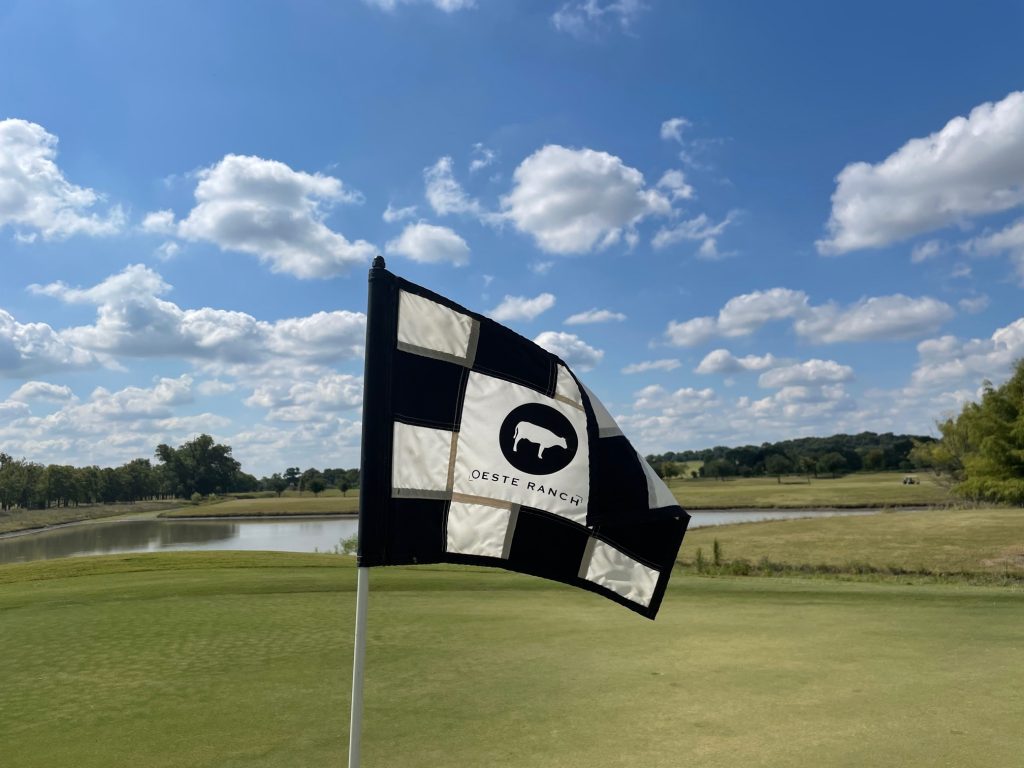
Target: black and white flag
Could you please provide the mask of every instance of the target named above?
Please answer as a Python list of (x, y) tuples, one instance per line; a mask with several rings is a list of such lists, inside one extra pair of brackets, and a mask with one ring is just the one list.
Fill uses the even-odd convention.
[(359, 566), (447, 562), (495, 566), (559, 581), (599, 593), (652, 619), (657, 613), (689, 519), (672, 494), (622, 434), (607, 410), (559, 358), (497, 323), (388, 272), (379, 256), (370, 272), (363, 427), (359, 548)]

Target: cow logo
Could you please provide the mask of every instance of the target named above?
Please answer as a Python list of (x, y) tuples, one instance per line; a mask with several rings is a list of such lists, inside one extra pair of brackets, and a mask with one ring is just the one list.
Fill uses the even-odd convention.
[(499, 432), (499, 445), (506, 459), (519, 470), (532, 475), (547, 475), (565, 468), (575, 457), (579, 442), (575, 429), (567, 417), (552, 407), (538, 403), (527, 403), (514, 409), (505, 417)]

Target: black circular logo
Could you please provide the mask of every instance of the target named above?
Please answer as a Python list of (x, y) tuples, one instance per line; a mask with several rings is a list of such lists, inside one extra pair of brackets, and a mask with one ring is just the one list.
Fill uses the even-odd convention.
[(554, 473), (566, 467), (575, 457), (578, 447), (578, 439), (576, 432), (568, 418), (554, 408), (538, 403), (530, 403), (519, 406), (510, 412), (502, 424), (499, 434), (499, 444), (504, 456), (514, 467), (528, 474), (543, 475)]

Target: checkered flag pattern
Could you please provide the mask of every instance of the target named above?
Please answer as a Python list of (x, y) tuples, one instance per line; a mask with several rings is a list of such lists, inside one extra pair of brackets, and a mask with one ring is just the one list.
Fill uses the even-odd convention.
[(606, 409), (559, 358), (499, 324), (394, 275), (377, 264), (371, 271), (364, 409), (359, 565), (369, 566), (446, 562), (495, 566), (559, 581), (599, 593), (651, 619), (657, 614), (689, 517), (643, 458), (631, 446)]

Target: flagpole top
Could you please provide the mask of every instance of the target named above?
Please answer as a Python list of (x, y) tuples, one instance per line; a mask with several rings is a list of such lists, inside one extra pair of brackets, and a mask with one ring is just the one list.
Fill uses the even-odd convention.
[(384, 257), (378, 254), (373, 260), (371, 268), (375, 270), (378, 269), (383, 269), (386, 267)]

